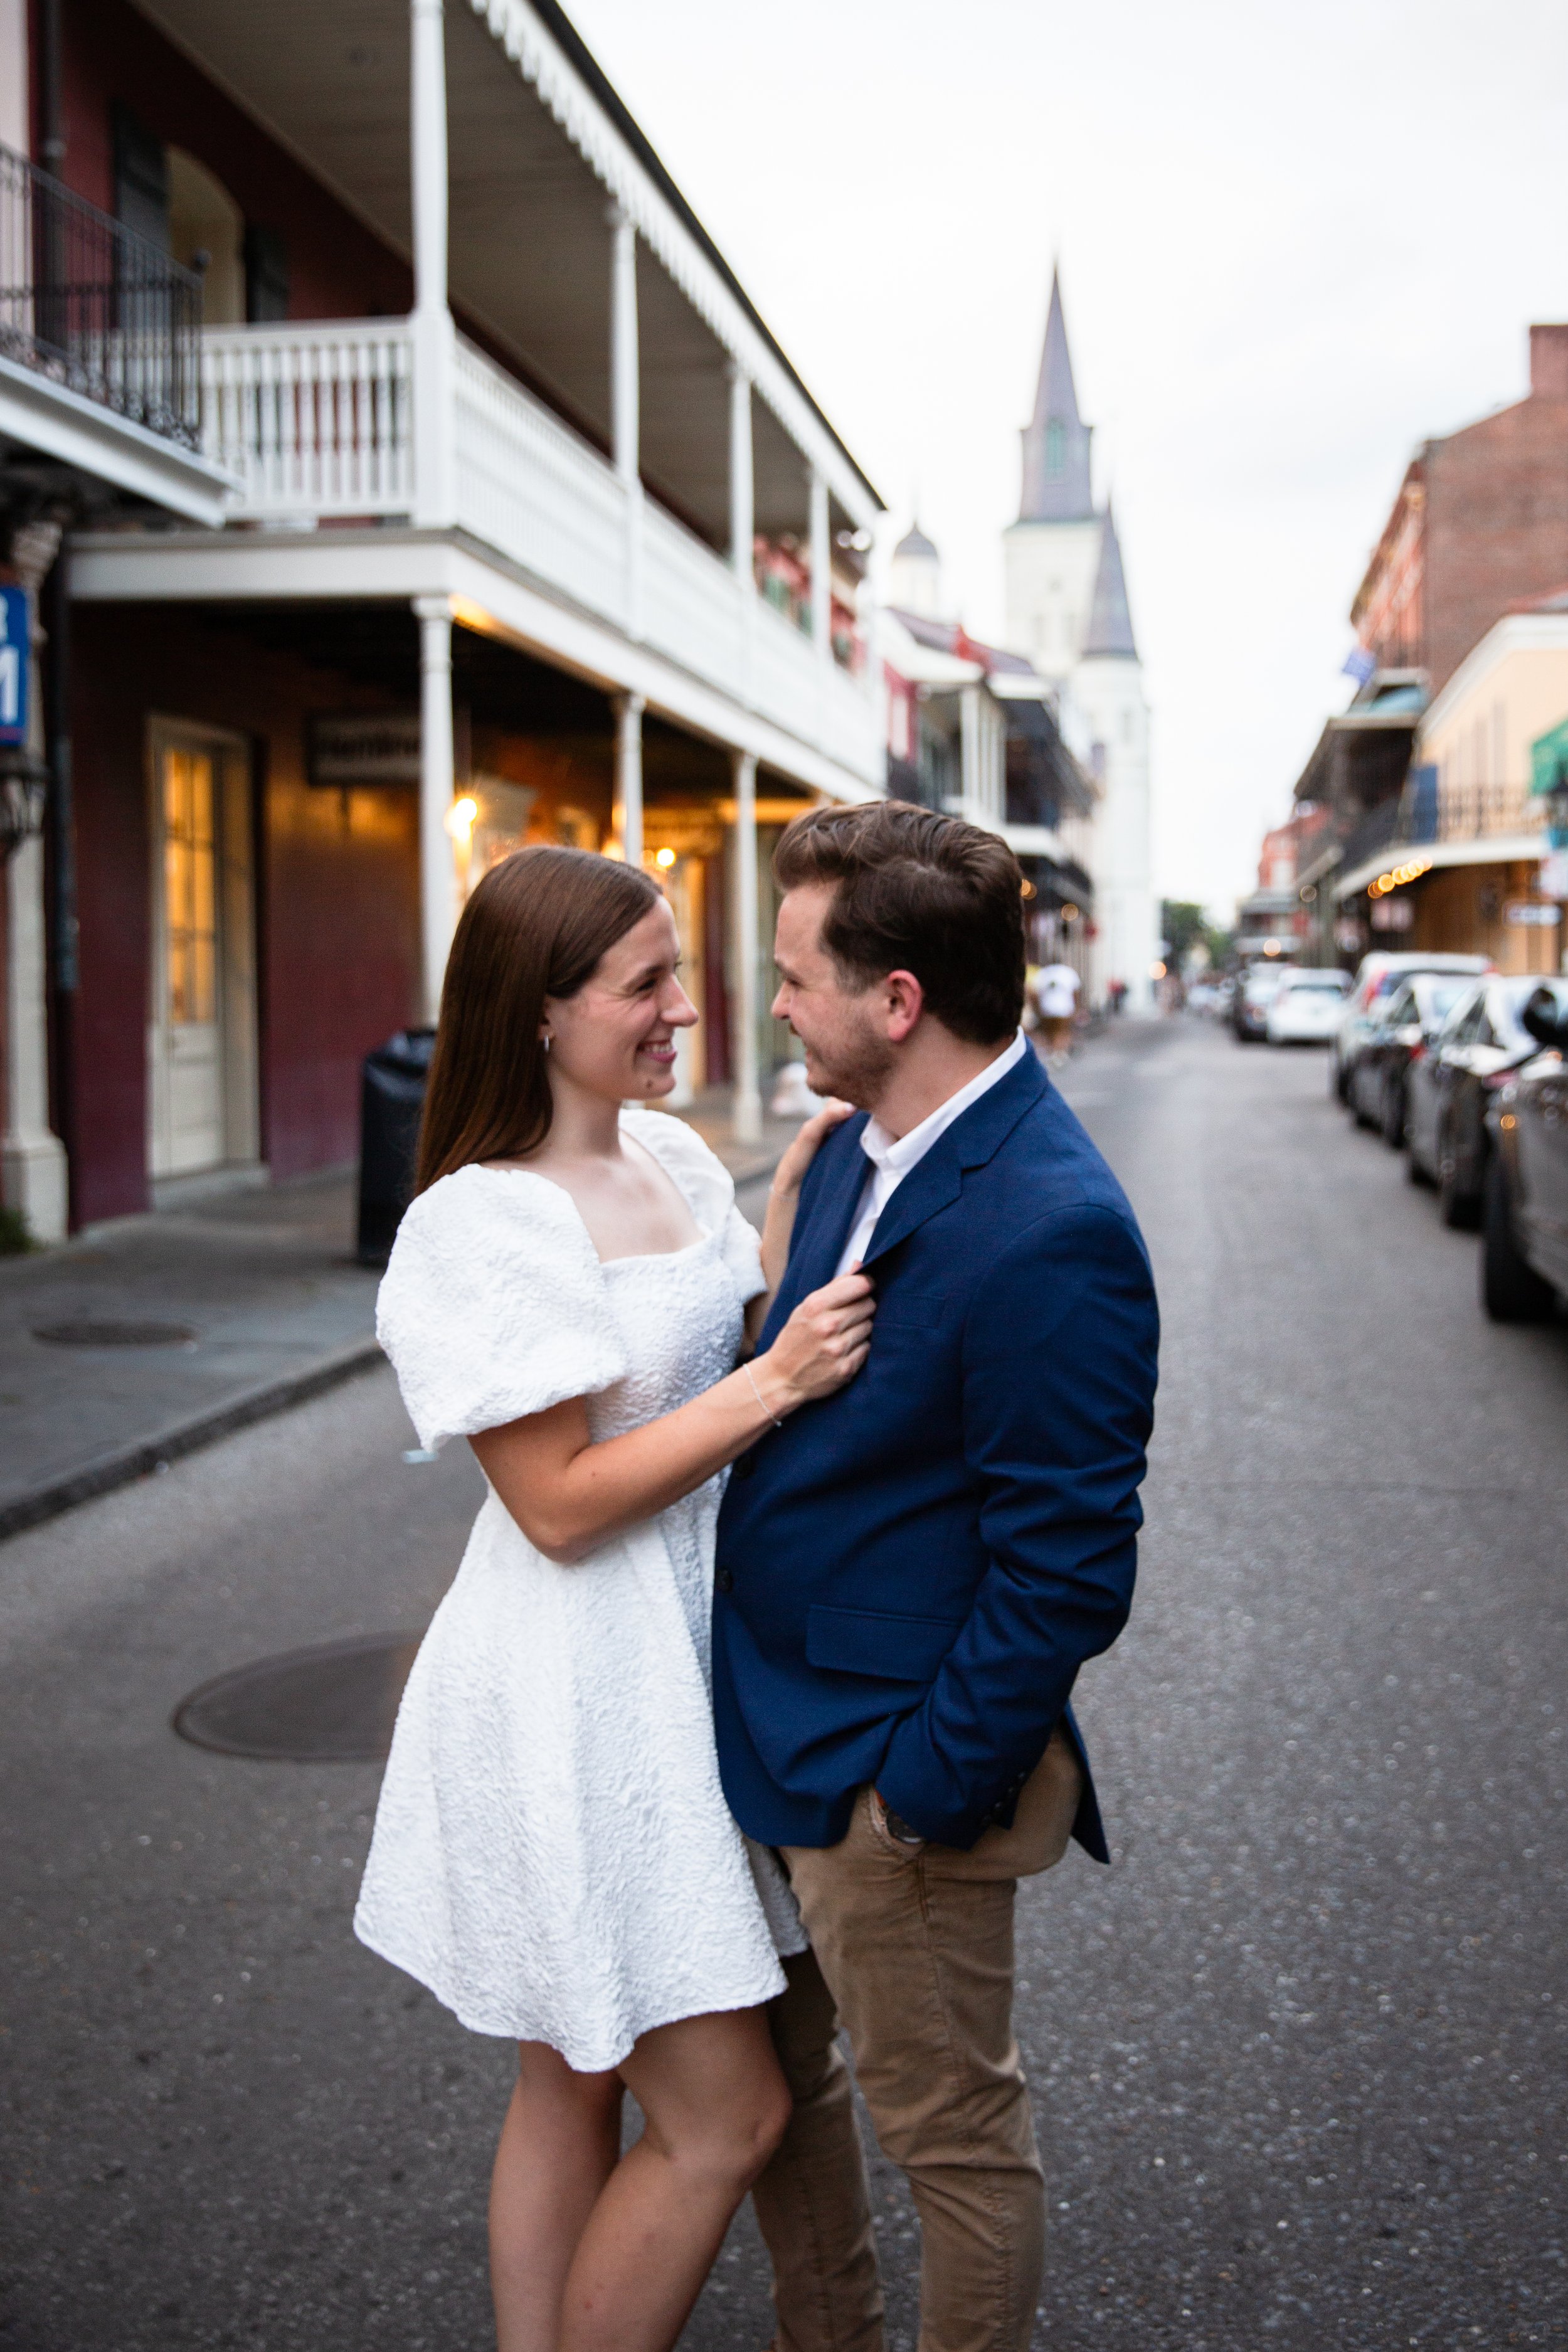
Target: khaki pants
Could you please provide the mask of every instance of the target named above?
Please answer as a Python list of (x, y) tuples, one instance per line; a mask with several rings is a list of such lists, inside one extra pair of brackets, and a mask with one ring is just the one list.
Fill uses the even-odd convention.
[(785, 1849), (784, 1855), (814, 1948), (785, 1965), (791, 1983), (771, 2008), (774, 2042), (796, 2102), (791, 2128), (752, 2192), (773, 2265), (779, 2352), (881, 2352), (883, 2321), (864, 2163), (837, 2026), (846, 2027), (861, 2090), (884, 2153), (906, 2169), (922, 2227), (921, 2352), (1027, 2352), (1043, 2266), (1044, 2194), (1022, 2066), (1011, 2026), (1016, 1878), (1047, 1868), (1065, 1852), (1079, 1799), (1079, 1769), (1059, 1734), (1023, 1791), (1012, 1829), (988, 1831), (970, 1852), (895, 1841), (871, 1790), (860, 1790), (847, 1837), (833, 1849)]

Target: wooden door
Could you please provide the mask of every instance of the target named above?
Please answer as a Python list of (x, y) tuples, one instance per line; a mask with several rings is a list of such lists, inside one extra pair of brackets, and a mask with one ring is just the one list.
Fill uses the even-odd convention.
[(251, 877), (249, 761), (243, 740), (171, 721), (157, 721), (151, 732), (153, 964), (149, 1046), (149, 1168), (154, 1178), (191, 1173), (255, 1158), (255, 986)]

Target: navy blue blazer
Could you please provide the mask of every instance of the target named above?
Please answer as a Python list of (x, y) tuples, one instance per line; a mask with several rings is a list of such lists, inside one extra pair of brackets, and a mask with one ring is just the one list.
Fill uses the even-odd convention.
[[(1156, 1370), (1157, 1311), (1149, 1261), (1130, 1206), (1105, 1162), (1031, 1053), (955, 1120), (891, 1195), (865, 1255), (879, 1298), (869, 1360), (844, 1391), (801, 1408), (735, 1463), (718, 1525), (714, 1620), (714, 1705), (722, 1786), (742, 1828), (767, 1844), (829, 1845), (845, 1835), (858, 1787), (874, 1781), (893, 1811), (928, 1838), (966, 1849), (993, 1822), (1010, 1822), (1018, 1792), (1062, 1721), (1084, 1765), (1084, 1795), (1074, 1833), (1098, 1860), (1109, 1858), (1088, 1764), (1068, 1702), (1080, 1664), (1112, 1643), (1129, 1614)], [(858, 1114), (825, 1142), (803, 1185), (788, 1268), (762, 1338), (765, 1346), (802, 1297), (833, 1276), (868, 1171)]]

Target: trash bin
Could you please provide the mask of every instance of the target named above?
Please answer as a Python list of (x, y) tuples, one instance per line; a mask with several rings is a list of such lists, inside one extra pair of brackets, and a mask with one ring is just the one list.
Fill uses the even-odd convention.
[(362, 1119), (357, 1253), (361, 1264), (384, 1265), (403, 1214), (412, 1196), (419, 1126), (436, 1032), (432, 1027), (401, 1031), (364, 1058), (362, 1081)]

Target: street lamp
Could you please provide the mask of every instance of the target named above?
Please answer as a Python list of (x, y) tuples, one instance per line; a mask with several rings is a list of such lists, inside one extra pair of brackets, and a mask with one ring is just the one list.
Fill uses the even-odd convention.
[(0, 751), (0, 863), (9, 858), (27, 840), (39, 836), (44, 828), (48, 772), (41, 761), (24, 749)]

